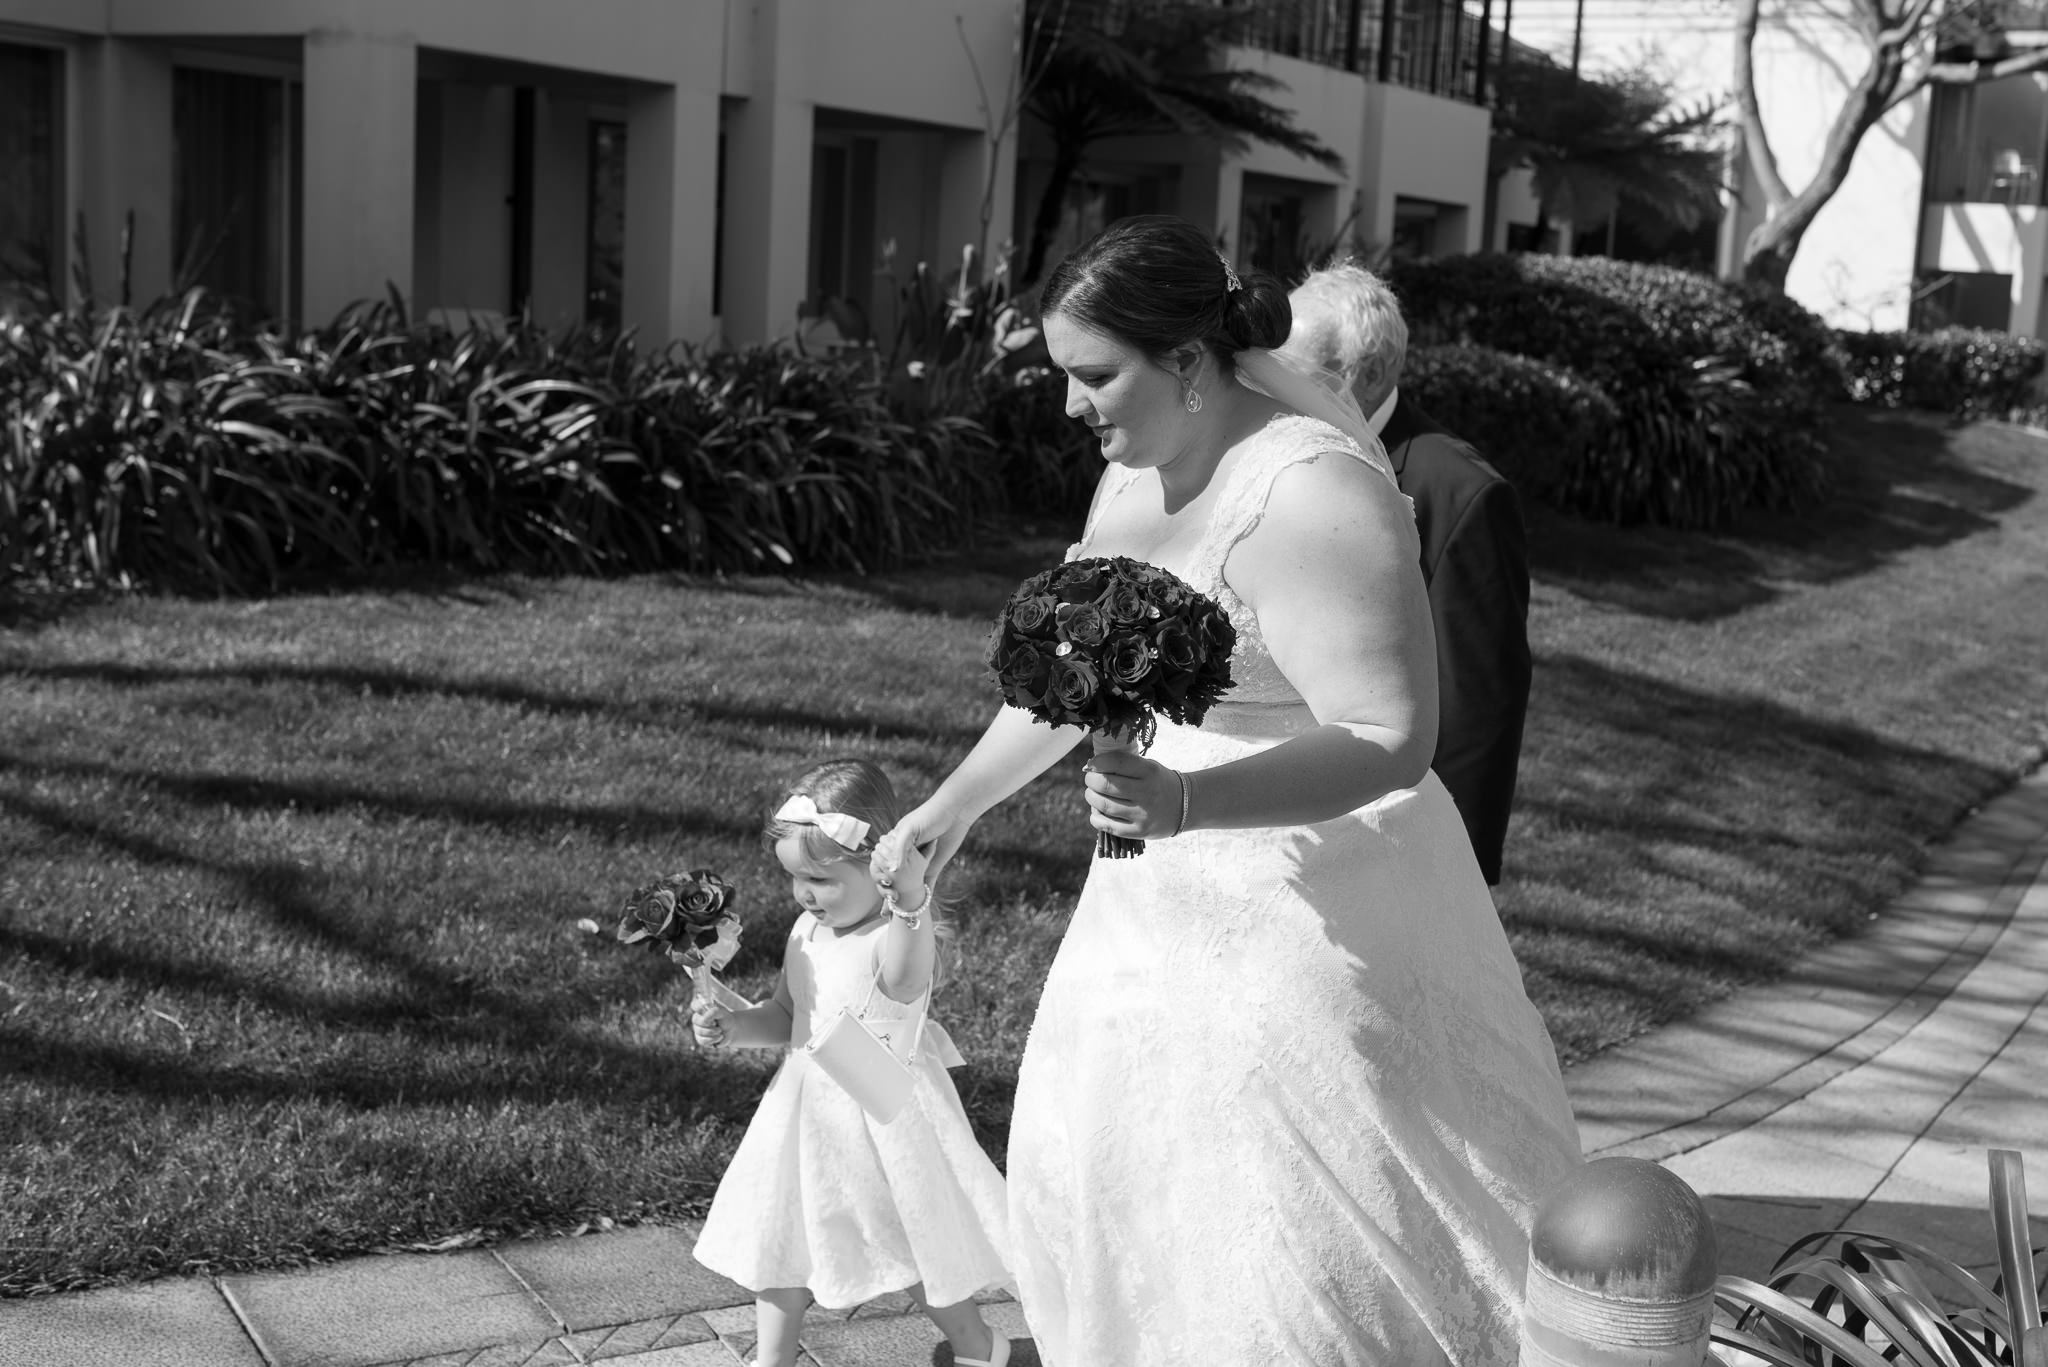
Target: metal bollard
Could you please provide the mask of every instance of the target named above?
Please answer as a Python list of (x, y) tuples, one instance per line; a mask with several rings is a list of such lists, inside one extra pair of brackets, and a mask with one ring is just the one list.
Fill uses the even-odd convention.
[(1612, 1156), (1588, 1161), (1541, 1205), (1532, 1229), (1521, 1337), (1520, 1367), (1699, 1367), (1708, 1361), (1717, 1261), (1716, 1237), (1703, 1203), (1689, 1185), (1653, 1162)]

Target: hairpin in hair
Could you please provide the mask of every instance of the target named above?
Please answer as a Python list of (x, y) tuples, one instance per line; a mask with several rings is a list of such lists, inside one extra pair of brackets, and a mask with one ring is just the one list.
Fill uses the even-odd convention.
[(845, 814), (820, 810), (810, 796), (800, 793), (790, 796), (774, 815), (775, 820), (817, 827), (836, 843), (851, 851), (860, 850), (871, 828), (867, 822)]
[(1219, 253), (1219, 260), (1223, 266), (1225, 272), (1226, 292), (1234, 292), (1242, 288), (1242, 282), (1230, 262)]

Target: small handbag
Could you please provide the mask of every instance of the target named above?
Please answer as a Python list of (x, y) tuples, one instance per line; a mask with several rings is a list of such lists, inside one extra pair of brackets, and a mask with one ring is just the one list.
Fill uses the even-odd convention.
[(906, 1056), (899, 1056), (891, 1041), (894, 1031), (879, 1031), (865, 1019), (879, 982), (879, 972), (860, 1011), (845, 1006), (829, 1023), (817, 1030), (803, 1048), (806, 1055), (859, 1103), (869, 1117), (884, 1125), (894, 1120), (911, 1097), (915, 1076), (911, 1065), (917, 1062), (930, 998), (929, 983), (919, 1003), (916, 1026)]

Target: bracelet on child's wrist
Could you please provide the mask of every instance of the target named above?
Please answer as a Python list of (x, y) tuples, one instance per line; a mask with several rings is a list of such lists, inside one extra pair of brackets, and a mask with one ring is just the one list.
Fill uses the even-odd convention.
[(915, 930), (921, 927), (924, 910), (929, 904), (932, 893), (930, 885), (926, 883), (923, 887), (924, 896), (916, 908), (907, 911), (899, 904), (894, 887), (884, 889), (883, 907), (887, 915), (902, 922), (908, 929)]

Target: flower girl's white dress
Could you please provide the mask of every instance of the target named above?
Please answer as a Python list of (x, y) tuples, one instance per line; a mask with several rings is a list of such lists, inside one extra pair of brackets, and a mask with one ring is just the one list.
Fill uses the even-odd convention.
[[(977, 1143), (946, 1068), (962, 1061), (943, 1029), (927, 1020), (916, 1064), (917, 1082), (905, 1109), (886, 1125), (871, 1120), (855, 1100), (796, 1047), (782, 1060), (723, 1178), (694, 1252), (700, 1263), (750, 1289), (808, 1287), (820, 1305), (841, 1309), (922, 1282), (929, 1305), (949, 1306), (989, 1287), (1008, 1285), (1004, 1179)], [(847, 1006), (898, 1023), (906, 1035), (917, 1009), (872, 993), (882, 919), (851, 933), (836, 934), (807, 912), (798, 918), (785, 948), (784, 973), (794, 1007), (793, 1039), (799, 1046)]]
[[(1012, 1245), (1023, 1311), (1047, 1367), (1259, 1367), (1277, 1363), (1384, 1367), (1513, 1364), (1532, 1210), (1581, 1160), (1577, 1134), (1546, 1027), (1531, 1004), (1452, 800), (1435, 777), (1315, 826), (1207, 831), (1152, 841), (1138, 858), (1096, 859), (1048, 979), (1021, 1066), (1009, 1151)], [(1306, 458), (1359, 458), (1342, 434), (1307, 418), (1281, 417), (1238, 460), (1192, 563), (1166, 565), (1223, 606), (1237, 628), (1232, 691), (1197, 730), (1162, 722), (1150, 756), (1176, 770), (1212, 767), (1276, 744), (1317, 724), (1266, 650), (1258, 622), (1223, 578), (1230, 549), (1258, 525), (1276, 475)], [(1129, 491), (1152, 474), (1113, 466), (1100, 505)]]

